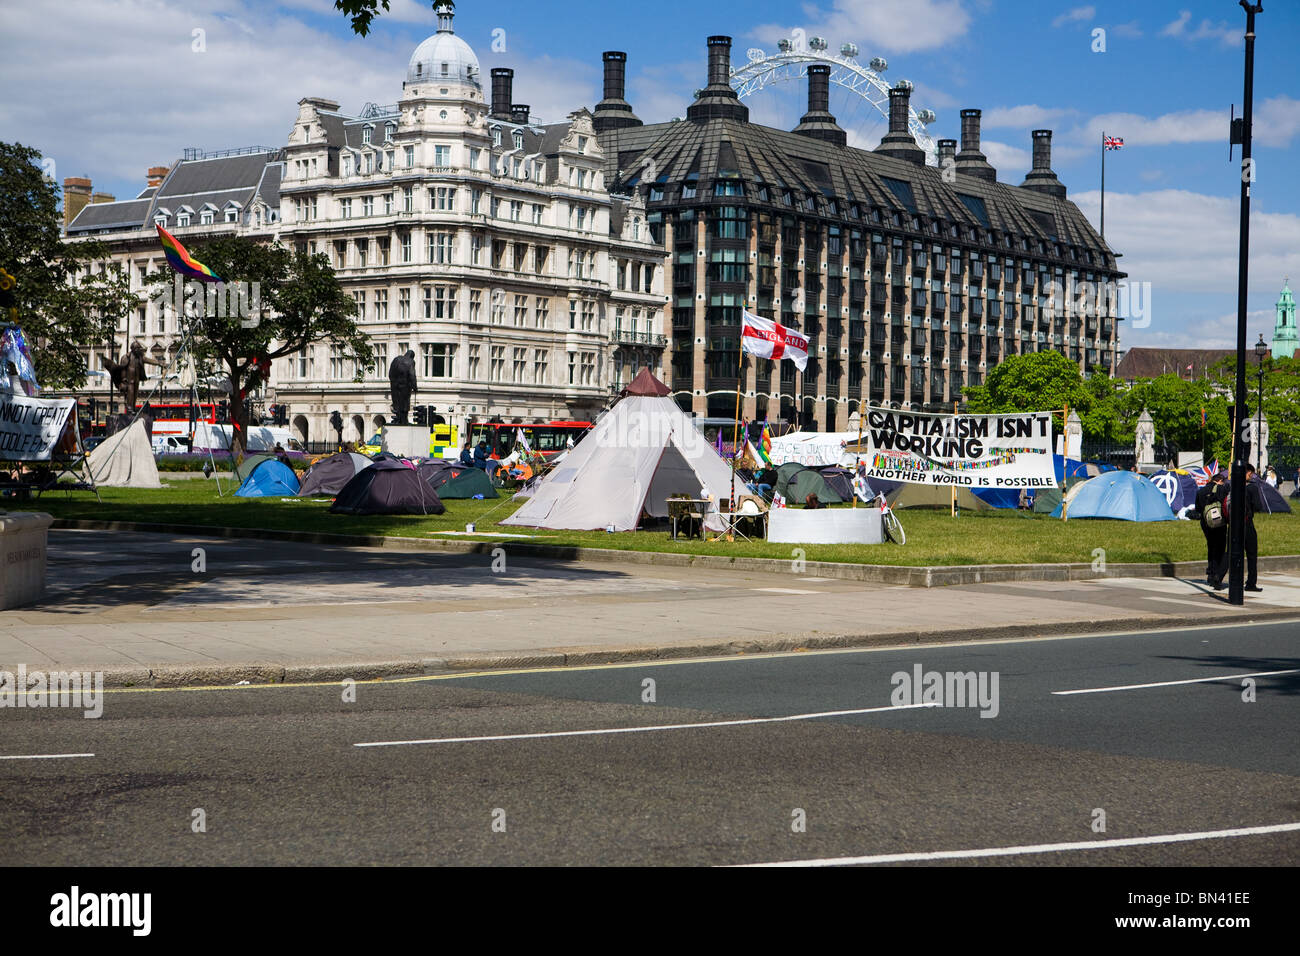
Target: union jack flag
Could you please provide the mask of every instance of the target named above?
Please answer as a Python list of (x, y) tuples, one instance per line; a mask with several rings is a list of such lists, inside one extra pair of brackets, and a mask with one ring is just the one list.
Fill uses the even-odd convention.
[(1123, 138), (1106, 136), (1103, 141), (1105, 150), (1117, 150), (1123, 147), (1124, 143)]

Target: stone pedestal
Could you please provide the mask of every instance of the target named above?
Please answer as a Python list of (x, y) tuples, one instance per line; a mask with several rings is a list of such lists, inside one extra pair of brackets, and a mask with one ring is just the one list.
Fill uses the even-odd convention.
[(411, 458), (426, 458), (430, 456), (430, 430), (427, 426), (390, 424), (384, 426), (381, 436), (381, 444), (382, 450), (390, 452), (400, 457)]
[(52, 522), (52, 516), (42, 513), (0, 513), (0, 610), (18, 607), (35, 602), (43, 595), (46, 579), (47, 532)]

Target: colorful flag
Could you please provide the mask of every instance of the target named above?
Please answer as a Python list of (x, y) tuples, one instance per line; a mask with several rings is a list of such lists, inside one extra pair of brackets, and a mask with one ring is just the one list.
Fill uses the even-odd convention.
[(204, 281), (223, 281), (211, 269), (191, 257), (180, 242), (159, 224), (155, 224), (168, 263), (177, 272), (186, 276)]
[(771, 446), (771, 440), (768, 423), (764, 422), (756, 450), (762, 461), (771, 467), (772, 461), (770, 456)]
[(520, 427), (519, 429), (518, 427), (516, 440), (518, 444), (522, 446), (527, 454), (532, 455), (532, 450), (530, 444), (525, 434)]
[(787, 328), (771, 320), (761, 318), (742, 310), (742, 350), (758, 356), (778, 361), (783, 358), (792, 359), (800, 371), (806, 370), (808, 358), (808, 340), (801, 333)]
[(1123, 138), (1106, 136), (1104, 139), (1104, 148), (1107, 150), (1117, 150), (1123, 147), (1124, 143)]

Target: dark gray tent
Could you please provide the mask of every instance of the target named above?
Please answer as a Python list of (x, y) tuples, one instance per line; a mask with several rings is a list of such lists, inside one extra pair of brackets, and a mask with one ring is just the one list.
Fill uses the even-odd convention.
[(413, 467), (397, 461), (384, 460), (375, 462), (355, 475), (339, 492), (329, 511), (333, 513), (361, 515), (380, 514), (444, 514), (445, 507), (431, 486)]
[(798, 505), (804, 503), (809, 494), (815, 494), (821, 504), (842, 503), (845, 499), (839, 495), (817, 471), (795, 462), (786, 462), (777, 468), (777, 480), (774, 491), (792, 504)]
[(1292, 509), (1279, 490), (1256, 476), (1251, 482), (1258, 488), (1264, 507), (1264, 513), (1290, 513)]
[(352, 452), (340, 452), (318, 460), (304, 475), (298, 495), (303, 496), (326, 495), (331, 496), (337, 495), (352, 477), (372, 464), (371, 460), (365, 456)]
[(832, 465), (819, 467), (815, 469), (822, 477), (826, 483), (839, 497), (843, 501), (850, 501), (853, 497), (852, 482), (853, 474), (850, 470), (838, 465)]

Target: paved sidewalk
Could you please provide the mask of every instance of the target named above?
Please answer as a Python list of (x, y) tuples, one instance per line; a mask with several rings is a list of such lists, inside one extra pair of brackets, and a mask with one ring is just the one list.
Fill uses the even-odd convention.
[[(56, 531), (49, 536), (49, 590), (41, 605), (0, 613), (0, 669), (103, 670), (109, 683), (165, 684), (357, 678), (431, 672), (453, 668), (576, 663), (788, 649), (1019, 636), (1293, 617), (1300, 622), (1300, 575), (1267, 573), (1245, 608), (1233, 608), (1202, 584), (1175, 578), (1116, 578), (1088, 581), (989, 583), (920, 590), (789, 573), (562, 562), (510, 557), (494, 571), (491, 555), (418, 553), (265, 541), (148, 534)], [(202, 549), (206, 571), (193, 571), (195, 548)]]

